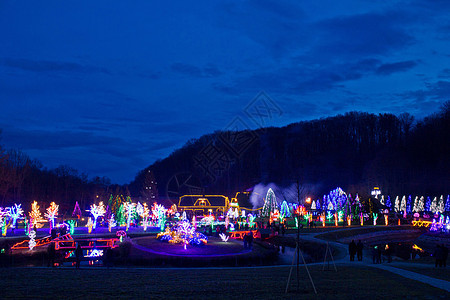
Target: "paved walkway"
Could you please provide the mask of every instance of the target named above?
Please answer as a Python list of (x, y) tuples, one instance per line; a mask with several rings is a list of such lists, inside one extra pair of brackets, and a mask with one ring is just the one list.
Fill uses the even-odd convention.
[[(341, 258), (334, 261), (338, 264), (351, 265), (355, 266), (355, 264), (360, 266), (364, 265), (368, 267), (372, 267), (382, 269), (394, 273), (403, 277), (425, 283), (430, 285), (450, 292), (450, 281), (448, 281), (431, 277), (414, 272), (402, 269), (396, 268), (392, 265), (388, 266), (384, 264), (373, 264), (371, 258), (366, 254), (363, 258), (362, 262), (354, 261), (356, 262), (350, 262), (349, 259), (348, 254), (343, 258)], [(328, 243), (333, 246), (337, 248), (339, 252), (344, 251), (345, 253), (348, 253), (348, 245), (336, 242), (329, 241)], [(316, 234), (309, 234), (301, 235), (301, 238), (310, 240), (314, 240), (319, 242), (326, 243), (326, 241), (316, 238), (316, 235), (321, 234), (320, 233)], [(399, 265), (416, 266), (416, 264), (412, 264), (404, 262), (399, 263)], [(434, 267), (431, 265), (426, 265), (426, 267)], [(366, 251), (367, 254), (367, 248)]]
[(404, 277), (425, 283), (430, 285), (447, 291), (448, 292), (450, 292), (450, 282), (445, 280), (438, 279), (420, 274), (418, 273), (381, 264), (374, 264), (369, 266), (381, 269), (394, 273)]

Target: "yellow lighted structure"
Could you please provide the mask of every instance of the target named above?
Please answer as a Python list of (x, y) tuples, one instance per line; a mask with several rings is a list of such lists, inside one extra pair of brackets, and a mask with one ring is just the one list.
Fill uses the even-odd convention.
[(179, 198), (178, 209), (181, 211), (190, 211), (197, 215), (202, 215), (206, 214), (211, 211), (218, 213), (222, 213), (227, 211), (230, 206), (230, 202), (228, 197), (221, 195), (184, 195)]

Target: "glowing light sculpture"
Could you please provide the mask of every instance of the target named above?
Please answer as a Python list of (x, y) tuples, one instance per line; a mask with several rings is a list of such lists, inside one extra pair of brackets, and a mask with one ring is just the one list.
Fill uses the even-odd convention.
[(81, 210), (79, 206), (78, 201), (76, 201), (72, 215), (72, 217), (75, 217), (79, 219), (81, 218)]
[(144, 203), (143, 208), (142, 216), (143, 220), (143, 223), (144, 231), (146, 231), (148, 226), (149, 213), (150, 211), (147, 205), (147, 203)]
[(249, 214), (247, 215), (248, 225), (251, 229), (252, 228), (255, 226), (255, 222), (254, 221), (256, 217), (257, 216), (252, 215), (254, 214)]
[(385, 225), (387, 226), (388, 224), (388, 214), (384, 214)]
[(8, 224), (8, 219), (10, 215), (10, 211), (9, 209), (5, 209), (1, 207), (0, 208), (0, 226), (2, 229), (2, 235), (5, 236), (6, 236)]
[(29, 235), (30, 240), (29, 241), (29, 248), (31, 252), (36, 245), (35, 236), (36, 238), (36, 231), (32, 230), (31, 231)]
[(93, 229), (96, 229), (96, 226), (97, 218), (100, 217), (104, 216), (106, 212), (105, 206), (104, 206), (103, 202), (100, 202), (99, 205), (93, 204), (90, 207), (90, 213), (92, 214), (94, 218), (93, 225)]
[(437, 209), (437, 212), (442, 213), (440, 214), (444, 213), (445, 210), (444, 207), (445, 209), (443, 196), (442, 194), (441, 197), (440, 197)]
[(30, 223), (34, 226), (43, 221), (43, 219), (41, 215), (37, 201), (34, 201), (32, 204), (32, 208), (30, 212), (29, 211)]
[(130, 225), (136, 211), (136, 205), (135, 203), (125, 202), (124, 205), (124, 210), (126, 218), (126, 231), (128, 231)]
[(72, 235), (74, 234), (75, 224), (76, 226), (76, 221), (74, 220), (68, 220), (67, 222), (70, 227), (69, 232), (70, 230), (70, 234)]
[(376, 226), (377, 225), (378, 213), (372, 213), (373, 219), (373, 225)]
[(11, 217), (12, 221), (12, 228), (16, 228), (17, 219), (21, 219), (24, 212), (22, 208), (21, 209), (21, 204), (14, 204), (14, 206), (6, 208), (10, 210), (9, 215)]
[(46, 211), (48, 211), (43, 215), (49, 220), (50, 226), (50, 234), (51, 232), (51, 231), (54, 227), (54, 221), (57, 215), (58, 215), (59, 205), (56, 205), (55, 202), (51, 202), (50, 207), (48, 207)]
[(91, 217), (89, 217), (88, 220), (87, 224), (88, 230), (89, 235), (92, 231), (93, 225), (94, 224)]
[(266, 196), (264, 204), (262, 210), (262, 216), (265, 217), (270, 217), (270, 214), (276, 210), (278, 210), (278, 205), (275, 194), (271, 188), (269, 188), (267, 193)]
[(221, 233), (219, 235), (221, 239), (223, 242), (227, 242), (229, 238), (229, 236), (225, 235), (227, 234)]
[(110, 233), (113, 226), (114, 228), (117, 224), (117, 223), (114, 218), (114, 215), (113, 212), (108, 220), (108, 230)]

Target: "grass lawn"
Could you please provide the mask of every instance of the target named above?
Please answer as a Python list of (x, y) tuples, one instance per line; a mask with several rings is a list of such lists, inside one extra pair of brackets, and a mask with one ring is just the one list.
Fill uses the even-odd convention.
[(286, 296), (284, 293), (290, 268), (284, 267), (232, 269), (109, 269), (97, 268), (76, 270), (71, 268), (29, 268), (5, 269), (0, 282), (1, 298), (40, 298), (89, 299), (122, 298), (151, 299), (175, 298), (182, 299), (291, 299), (295, 298), (310, 299), (423, 299), (448, 299), (448, 292), (378, 269), (340, 266), (337, 271), (322, 271), (321, 266), (311, 266), (310, 270), (318, 292), (315, 296), (304, 267), (300, 267), (300, 294), (294, 293), (296, 281), (294, 268), (291, 290)]
[(449, 281), (449, 286), (450, 284), (450, 268), (448, 265), (447, 268), (422, 267), (418, 265), (410, 264), (412, 265), (395, 265), (394, 267), (401, 269), (403, 269), (414, 272), (431, 277), (435, 278)]

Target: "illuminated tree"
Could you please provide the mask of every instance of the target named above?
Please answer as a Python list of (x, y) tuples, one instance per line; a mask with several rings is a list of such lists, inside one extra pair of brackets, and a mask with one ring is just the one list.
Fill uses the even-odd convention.
[(54, 221), (58, 213), (59, 205), (56, 205), (55, 202), (51, 202), (50, 207), (49, 206), (46, 210), (47, 212), (43, 215), (49, 220), (50, 226), (50, 233), (54, 226)]
[(96, 225), (97, 219), (99, 216), (104, 216), (106, 212), (105, 206), (104, 206), (103, 202), (100, 202), (98, 206), (95, 204), (91, 205), (90, 208), (90, 212), (93, 216), (94, 217), (93, 228), (96, 229)]
[(79, 220), (81, 217), (81, 210), (79, 206), (78, 202), (77, 200), (72, 214), (72, 217), (77, 217)]
[(124, 205), (124, 210), (126, 218), (126, 230), (128, 231), (130, 225), (132, 220), (134, 217), (136, 210), (136, 204), (134, 203), (125, 202)]
[(278, 210), (278, 205), (275, 194), (271, 188), (269, 188), (268, 193), (267, 191), (266, 197), (262, 210), (262, 215), (263, 217), (267, 217), (271, 215), (275, 210)]
[(424, 198), (425, 197), (421, 196), (418, 202), (417, 208), (417, 212), (425, 211), (424, 210)]
[(43, 221), (40, 210), (38, 209), (40, 208), (37, 203), (37, 201), (34, 201), (32, 204), (32, 208), (30, 214), (29, 212), (29, 216), (33, 225), (33, 226), (38, 224), (38, 223)]
[(401, 202), (399, 211), (401, 211), (405, 213), (406, 213), (406, 196), (403, 196)]
[(430, 197), (428, 196), (426, 201), (425, 204), (425, 211), (430, 211), (431, 201)]
[(432, 202), (430, 206), (430, 210), (432, 213), (436, 213), (437, 209), (437, 197), (435, 197)]
[(6, 237), (8, 218), (10, 215), (10, 211), (1, 207), (0, 208), (0, 225), (2, 229), (2, 235)]
[(16, 226), (17, 219), (22, 218), (22, 216), (24, 212), (22, 208), (21, 209), (21, 204), (14, 204), (14, 206), (6, 208), (10, 210), (9, 215), (11, 217), (12, 221), (12, 228), (15, 228)]
[(442, 214), (444, 211), (444, 202), (443, 195), (441, 195), (437, 209), (438, 212)]
[(449, 212), (450, 210), (450, 194), (449, 196), (448, 194), (447, 199), (445, 203), (444, 211), (445, 211)]

